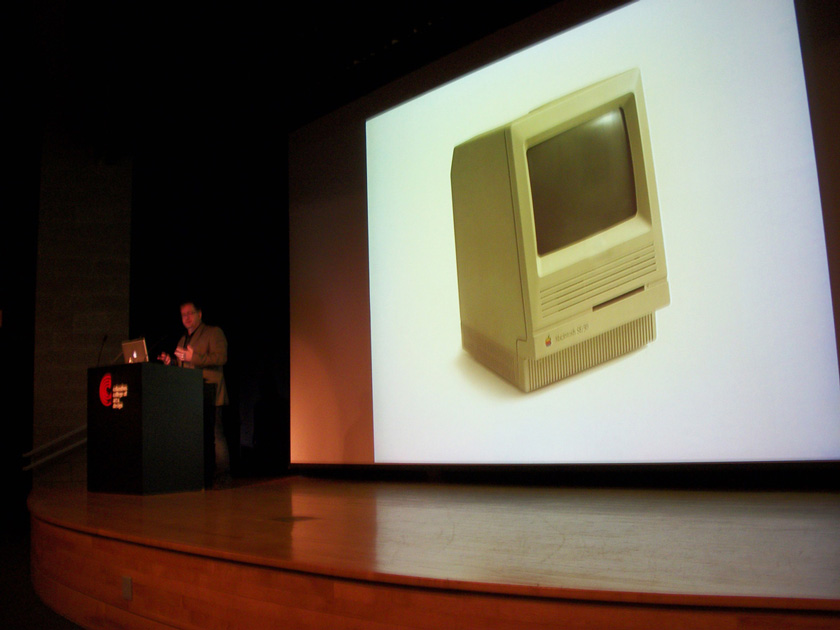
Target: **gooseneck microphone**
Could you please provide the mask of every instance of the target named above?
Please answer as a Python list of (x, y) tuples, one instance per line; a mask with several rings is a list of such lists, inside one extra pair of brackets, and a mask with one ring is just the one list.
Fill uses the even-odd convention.
[(100, 365), (102, 352), (103, 352), (105, 344), (108, 338), (108, 334), (106, 333), (105, 333), (102, 340), (99, 351), (97, 360), (96, 365), (98, 368)]

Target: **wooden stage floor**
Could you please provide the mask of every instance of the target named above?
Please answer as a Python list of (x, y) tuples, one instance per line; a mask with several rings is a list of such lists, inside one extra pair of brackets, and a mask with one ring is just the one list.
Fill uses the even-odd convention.
[(231, 489), (146, 496), (89, 493), (79, 483), (38, 487), (31, 493), (33, 583), (40, 597), (61, 614), (86, 628), (516, 628), (840, 628), (840, 494), (828, 493), (582, 489), (328, 480), (291, 477), (238, 483)]

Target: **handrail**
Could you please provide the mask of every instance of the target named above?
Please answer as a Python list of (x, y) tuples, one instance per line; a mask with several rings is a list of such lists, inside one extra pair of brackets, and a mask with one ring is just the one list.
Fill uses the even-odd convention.
[[(87, 430), (87, 425), (84, 425), (69, 432), (22, 455), (23, 458), (30, 458), (56, 446), (63, 443), (73, 436)], [(23, 467), (23, 471), (29, 471), (45, 463), (77, 448), (83, 445), (87, 442), (87, 437), (84, 438), (28, 464)]]
[(81, 440), (76, 442), (65, 448), (42, 458), (23, 467), (22, 471), (29, 471), (43, 464), (83, 445), (87, 442), (87, 437)]
[(87, 425), (85, 424), (47, 443), (35, 448), (28, 452), (23, 454), (22, 457), (26, 458), (49, 448), (56, 444), (62, 442), (70, 437), (87, 429)]

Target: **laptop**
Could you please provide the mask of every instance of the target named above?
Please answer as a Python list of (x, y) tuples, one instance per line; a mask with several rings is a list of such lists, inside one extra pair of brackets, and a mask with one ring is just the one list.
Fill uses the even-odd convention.
[(148, 362), (148, 355), (145, 338), (134, 339), (122, 342), (122, 347), (124, 363), (137, 363)]

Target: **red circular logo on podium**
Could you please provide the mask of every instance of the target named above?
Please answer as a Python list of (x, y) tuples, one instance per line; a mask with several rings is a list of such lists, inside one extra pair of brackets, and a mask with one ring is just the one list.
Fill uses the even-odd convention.
[(99, 392), (100, 400), (104, 406), (111, 406), (112, 402), (112, 391), (111, 393), (112, 378), (110, 373), (106, 373), (101, 380), (99, 388)]

